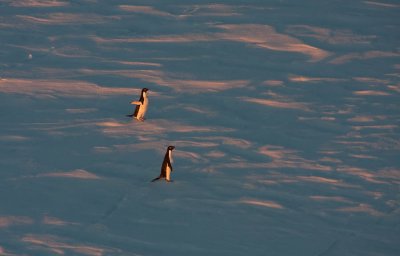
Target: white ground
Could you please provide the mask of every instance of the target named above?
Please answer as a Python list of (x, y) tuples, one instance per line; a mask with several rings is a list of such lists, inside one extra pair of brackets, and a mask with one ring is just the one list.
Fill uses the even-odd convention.
[[(209, 1), (47, 0), (0, 0), (0, 255), (295, 255), (299, 256), (360, 255), (400, 255), (400, 121), (400, 64), (399, 1), (325, 1), (253, 0)], [(168, 145), (175, 145), (173, 183), (148, 182), (159, 174), (162, 158)], [(134, 111), (130, 101), (137, 100), (142, 87), (149, 88), (150, 105), (145, 122), (137, 122), (124, 116)]]

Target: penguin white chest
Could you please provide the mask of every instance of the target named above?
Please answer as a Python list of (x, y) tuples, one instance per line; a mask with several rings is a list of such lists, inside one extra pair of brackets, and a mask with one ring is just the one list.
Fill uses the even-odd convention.
[[(172, 170), (170, 165), (168, 164), (167, 163), (166, 170), (166, 180), (169, 181), (170, 181), (170, 178)], [(169, 161), (172, 165), (173, 160), (172, 157), (172, 152), (170, 149), (168, 153)]]
[(170, 181), (171, 173), (171, 169), (169, 165), (167, 165), (166, 170), (166, 180), (169, 181)]
[(147, 110), (148, 106), (148, 99), (145, 95), (143, 102), (142, 106), (141, 104), (138, 111), (137, 118), (139, 120), (143, 120)]

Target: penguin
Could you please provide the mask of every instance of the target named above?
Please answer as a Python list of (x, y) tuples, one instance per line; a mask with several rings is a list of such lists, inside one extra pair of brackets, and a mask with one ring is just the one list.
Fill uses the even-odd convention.
[(140, 121), (144, 121), (145, 118), (144, 117), (148, 107), (148, 102), (147, 91), (150, 89), (144, 88), (143, 88), (141, 92), (141, 95), (139, 101), (133, 101), (129, 104), (133, 104), (137, 106), (136, 107), (134, 113), (130, 115), (126, 115), (129, 117), (133, 117)]
[(174, 146), (168, 146), (167, 150), (165, 154), (163, 162), (161, 168), (161, 172), (159, 176), (151, 181), (152, 182), (153, 182), (160, 179), (164, 179), (168, 182), (171, 182), (170, 176), (172, 171), (173, 171), (173, 168), (171, 163), (173, 162), (172, 157), (172, 150), (176, 149), (175, 148)]

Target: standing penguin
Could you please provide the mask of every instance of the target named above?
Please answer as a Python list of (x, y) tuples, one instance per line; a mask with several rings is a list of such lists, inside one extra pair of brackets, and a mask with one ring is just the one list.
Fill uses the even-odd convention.
[(170, 175), (173, 170), (172, 165), (171, 163), (173, 162), (172, 157), (172, 150), (176, 149), (175, 148), (174, 146), (168, 146), (167, 150), (165, 154), (163, 162), (161, 168), (161, 172), (159, 176), (151, 181), (153, 182), (157, 180), (166, 178), (164, 179), (168, 182), (171, 182)]
[(127, 116), (136, 118), (136, 119), (140, 121), (144, 121), (145, 118), (144, 117), (148, 107), (148, 100), (147, 93), (148, 89), (147, 88), (143, 88), (141, 92), (141, 95), (139, 101), (133, 101), (130, 103), (136, 105), (136, 107), (134, 113), (130, 115), (127, 115)]

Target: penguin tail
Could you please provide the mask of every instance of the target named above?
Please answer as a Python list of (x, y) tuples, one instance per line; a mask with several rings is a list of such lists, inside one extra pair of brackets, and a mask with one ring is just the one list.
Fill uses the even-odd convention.
[(125, 116), (129, 117), (133, 117), (135, 115), (133, 114), (130, 114)]
[(156, 177), (158, 178), (154, 178), (153, 180), (150, 181), (153, 182), (158, 180), (162, 177)]

